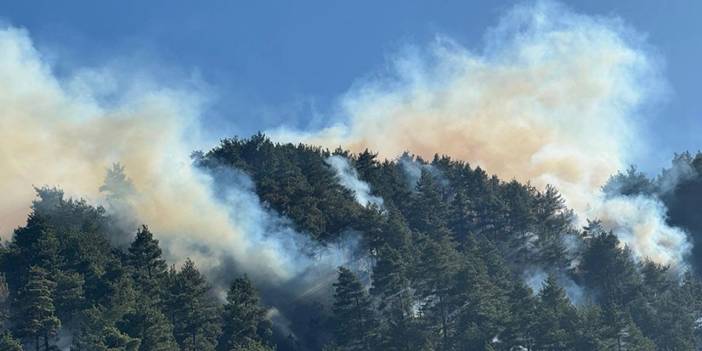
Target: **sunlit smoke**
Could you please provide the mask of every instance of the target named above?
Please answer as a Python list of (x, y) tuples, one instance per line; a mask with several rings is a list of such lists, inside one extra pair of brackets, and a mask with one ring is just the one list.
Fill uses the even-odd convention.
[(674, 264), (683, 262), (692, 247), (684, 230), (666, 225), (666, 209), (661, 201), (653, 197), (640, 195), (635, 197), (623, 196), (609, 197), (590, 213), (602, 221), (604, 227), (613, 230), (620, 240), (629, 247), (637, 258), (642, 259), (647, 258), (657, 263)]
[[(212, 175), (194, 167), (189, 155), (202, 147), (199, 116), (204, 98), (189, 90), (164, 87), (144, 77), (104, 68), (94, 71), (84, 70), (73, 76), (59, 80), (35, 49), (26, 31), (14, 28), (0, 29), (0, 194), (0, 231), (5, 238), (25, 221), (34, 195), (33, 185), (59, 186), (70, 196), (83, 197), (93, 204), (103, 203), (114, 215), (138, 216), (134, 221), (124, 221), (128, 225), (148, 224), (159, 240), (170, 262), (179, 263), (189, 257), (216, 283), (225, 286), (236, 274), (247, 273), (260, 288), (287, 286), (289, 295), (311, 289), (300, 282), (312, 282), (317, 276), (304, 278), (305, 274), (328, 275), (347, 260), (348, 252), (340, 247), (313, 248), (305, 235), (296, 232), (285, 219), (262, 206), (248, 177), (235, 170)], [(130, 185), (128, 192), (118, 190), (105, 175), (115, 162), (123, 166)], [(113, 201), (118, 193), (123, 202), (117, 206)], [(276, 291), (263, 291), (264, 295), (274, 295)]]
[(325, 161), (334, 171), (337, 179), (343, 187), (353, 192), (355, 200), (364, 207), (372, 204), (380, 208), (383, 206), (383, 199), (377, 196), (372, 195), (371, 192), (370, 185), (366, 182), (360, 179), (357, 172), (349, 162), (348, 159), (338, 155), (334, 155), (327, 158)]
[(389, 66), (394, 69), (357, 83), (340, 101), (341, 113), (329, 127), (316, 131), (298, 131), (282, 128), (269, 132), (276, 140), (320, 144), (331, 148), (341, 145), (358, 152), (367, 148), (378, 152), (381, 157), (393, 159), (407, 149), (428, 160), (437, 152), (467, 161), (505, 179), (517, 179), (541, 187), (551, 184), (562, 192), (569, 206), (575, 209), (581, 224), (588, 218), (617, 218), (619, 211), (627, 212), (621, 201), (630, 201), (629, 206), (646, 210), (647, 219), (629, 217), (610, 228), (641, 257), (649, 257), (659, 263), (681, 265), (689, 246), (680, 231), (667, 226), (662, 212), (642, 199), (620, 199), (612, 205), (601, 193), (601, 188), (610, 176), (630, 163), (645, 147), (637, 136), (646, 111), (664, 95), (666, 83), (661, 77), (659, 60), (640, 35), (618, 19), (577, 14), (564, 6), (549, 2), (536, 2), (514, 7), (487, 34), (483, 51), (472, 51), (445, 37), (439, 37), (427, 49), (411, 48), (396, 56)]

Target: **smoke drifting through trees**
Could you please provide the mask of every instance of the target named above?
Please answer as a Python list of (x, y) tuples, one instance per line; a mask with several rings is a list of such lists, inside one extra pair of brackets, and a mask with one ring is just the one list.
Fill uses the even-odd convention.
[[(0, 204), (0, 231), (6, 239), (13, 229), (24, 222), (34, 194), (32, 184), (59, 186), (70, 196), (87, 198), (91, 203), (103, 203), (119, 219), (125, 232), (133, 233), (139, 223), (147, 223), (158, 236), (170, 262), (182, 263), (189, 256), (217, 283), (220, 276), (227, 285), (234, 266), (238, 272), (247, 272), (271, 299), (285, 290), (285, 298), (277, 297), (275, 301), (297, 298), (296, 294), (313, 294), (312, 287), (320, 287), (319, 276), (333, 275), (337, 266), (346, 263), (353, 245), (322, 248), (291, 228), (284, 218), (263, 207), (246, 175), (234, 170), (210, 174), (193, 167), (189, 154), (197, 148), (199, 97), (183, 91), (156, 86), (151, 82), (138, 80), (124, 88), (114, 104), (101, 104), (99, 84), (104, 81), (87, 81), (88, 71), (64, 81), (57, 79), (32, 44), (26, 32), (12, 27), (0, 30), (0, 134), (0, 190), (3, 194)], [(114, 237), (118, 244), (127, 244), (132, 237)], [(104, 172), (116, 162), (122, 165), (112, 169), (106, 180)], [(128, 179), (119, 170), (123, 166)]]
[[(673, 157), (670, 167), (664, 169), (654, 178), (650, 178), (633, 167), (612, 177), (604, 188), (606, 195), (620, 200), (621, 198), (649, 201), (651, 206), (655, 206), (657, 212), (666, 212), (666, 221), (671, 225), (683, 228), (689, 233), (690, 239), (687, 246), (691, 251), (687, 258), (693, 269), (698, 275), (702, 273), (702, 223), (697, 209), (702, 203), (702, 187), (700, 179), (702, 172), (702, 154), (698, 153), (694, 155), (686, 152)], [(635, 212), (640, 216), (646, 214), (646, 209), (636, 208), (628, 211)], [(641, 218), (643, 224), (658, 218)]]
[[(577, 210), (580, 222), (599, 217), (639, 257), (680, 267), (691, 246), (682, 230), (669, 226), (662, 198), (643, 191), (635, 195), (600, 191), (600, 187), (637, 152), (635, 116), (657, 92), (648, 89), (659, 83), (656, 63), (636, 34), (616, 20), (583, 16), (548, 2), (514, 8), (488, 35), (485, 51), (476, 55), (441, 37), (429, 51), (397, 59), (394, 79), (364, 82), (341, 101), (349, 119), (323, 131), (308, 133), (277, 131), (278, 140), (299, 140), (331, 147), (344, 145), (358, 152), (367, 147), (390, 159), (409, 149), (426, 158), (441, 152), (469, 161), (503, 177), (532, 182), (541, 187), (551, 183), (564, 193), (569, 205)], [(8, 28), (0, 31), (0, 193), (0, 231), (6, 236), (26, 219), (34, 183), (60, 186), (70, 195), (103, 204), (123, 218), (126, 228), (140, 222), (149, 223), (171, 261), (180, 262), (191, 256), (217, 285), (235, 273), (248, 272), (267, 299), (288, 316), (285, 301), (304, 299), (317, 294), (328, 296), (335, 266), (352, 262), (356, 240), (325, 246), (312, 241), (288, 220), (289, 213), (278, 213), (256, 194), (252, 179), (236, 167), (196, 167), (187, 155), (200, 147), (198, 114), (203, 98), (183, 90), (165, 88), (141, 79), (120, 88), (111, 104), (104, 103), (99, 84), (109, 76), (86, 72), (65, 80), (57, 79), (23, 30)], [(383, 204), (343, 157), (331, 156), (327, 159), (344, 187), (352, 191), (360, 205)], [(129, 192), (104, 179), (105, 169), (118, 162), (126, 168)], [(694, 174), (677, 167), (662, 187), (669, 193)], [(417, 185), (426, 169), (404, 159), (411, 189)], [(565, 289), (574, 301), (578, 293)]]
[(356, 170), (350, 165), (348, 160), (341, 156), (335, 155), (327, 158), (326, 162), (333, 168), (341, 185), (352, 191), (357, 202), (363, 206), (367, 206), (371, 204), (382, 208), (383, 202), (382, 198), (372, 195), (370, 187), (367, 183), (359, 179)]
[(391, 62), (392, 71), (360, 82), (340, 102), (342, 113), (335, 124), (315, 132), (281, 129), (271, 132), (275, 140), (307, 142), (332, 148), (342, 144), (357, 153), (367, 148), (379, 152), (381, 157), (394, 158), (407, 149), (428, 160), (436, 153), (443, 153), (482, 167), (506, 179), (512, 178), (544, 188), (549, 183), (562, 192), (569, 206), (577, 211), (580, 224), (584, 225), (587, 218), (602, 218), (639, 257), (649, 257), (657, 262), (681, 266), (689, 248), (684, 232), (666, 225), (664, 208), (654, 198), (606, 198), (600, 190), (610, 176), (627, 165), (646, 145), (635, 137), (647, 108), (658, 99), (665, 84), (660, 75), (657, 57), (647, 48), (642, 36), (616, 18), (584, 16), (556, 3), (542, 1), (518, 6), (509, 11), (487, 34), (482, 51), (469, 51), (448, 38), (440, 37), (427, 49), (413, 48)]

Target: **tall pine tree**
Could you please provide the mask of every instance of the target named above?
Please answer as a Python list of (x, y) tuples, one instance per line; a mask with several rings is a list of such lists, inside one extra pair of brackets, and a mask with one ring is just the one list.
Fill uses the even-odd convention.
[(266, 310), (259, 305), (260, 301), (257, 292), (248, 278), (244, 276), (233, 281), (227, 294), (227, 301), (224, 307), (222, 331), (218, 342), (217, 351), (231, 351), (249, 345), (256, 343), (266, 344), (267, 340), (265, 340), (271, 333), (268, 322), (265, 318)]
[(19, 297), (19, 312), (17, 316), (19, 334), (33, 341), (37, 351), (39, 351), (41, 345), (38, 339), (43, 338), (44, 350), (49, 350), (49, 339), (54, 336), (61, 324), (56, 314), (53, 298), (53, 290), (56, 284), (49, 279), (48, 272), (42, 268), (36, 266), (32, 266), (29, 271), (29, 275), (27, 283), (21, 291)]
[(204, 277), (197, 269), (193, 261), (188, 258), (180, 271), (173, 275), (170, 283), (167, 307), (168, 313), (174, 328), (174, 335), (182, 351), (211, 351), (215, 349), (219, 332), (219, 319), (217, 308), (209, 294), (209, 287)]
[(162, 257), (162, 252), (159, 246), (158, 240), (154, 239), (153, 234), (149, 231), (148, 227), (144, 225), (138, 231), (135, 239), (130, 246), (128, 250), (128, 261), (133, 271), (133, 277), (136, 284), (144, 294), (146, 298), (158, 304), (161, 300), (161, 292), (164, 285), (168, 267), (165, 261)]
[(334, 315), (334, 322), (336, 325), (336, 340), (340, 349), (344, 351), (367, 351), (371, 350), (374, 343), (376, 327), (376, 321), (369, 296), (355, 274), (345, 267), (340, 267), (337, 281), (334, 285), (334, 303), (332, 308)]

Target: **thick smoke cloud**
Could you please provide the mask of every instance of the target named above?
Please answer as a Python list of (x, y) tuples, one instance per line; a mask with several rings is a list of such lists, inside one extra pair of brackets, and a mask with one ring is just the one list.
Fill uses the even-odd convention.
[(370, 185), (364, 181), (360, 179), (355, 168), (354, 169), (346, 158), (338, 155), (334, 155), (329, 157), (324, 161), (333, 169), (340, 184), (345, 188), (353, 192), (355, 200), (361, 205), (364, 206), (374, 205), (380, 208), (383, 206), (383, 199), (373, 195), (371, 193)]
[(683, 263), (692, 246), (688, 239), (687, 235), (682, 229), (666, 225), (666, 206), (656, 197), (639, 195), (634, 197), (620, 196), (605, 199), (588, 214), (601, 220), (604, 227), (613, 230), (617, 235), (619, 239), (631, 248), (633, 253), (640, 258), (648, 258), (654, 262), (678, 265)]
[[(317, 247), (304, 235), (293, 230), (288, 221), (262, 205), (254, 191), (252, 182), (245, 174), (232, 170), (205, 173), (194, 166), (189, 156), (193, 150), (201, 148), (198, 116), (203, 99), (196, 94), (164, 87), (135, 76), (127, 86), (116, 85), (114, 91), (105, 91), (128, 72), (90, 71), (59, 80), (34, 47), (27, 33), (15, 28), (0, 29), (0, 195), (0, 231), (5, 238), (25, 221), (34, 195), (33, 186), (58, 186), (72, 197), (84, 197), (92, 203), (102, 203), (123, 217), (139, 216), (126, 225), (148, 224), (159, 240), (170, 262), (180, 263), (190, 256), (217, 287), (225, 287), (236, 274), (248, 273), (269, 303), (280, 303), (322, 294), (326, 296), (336, 267), (351, 260), (354, 238), (334, 247)], [(121, 164), (129, 178), (129, 192), (118, 189), (120, 181), (107, 182), (101, 192), (107, 169), (117, 162)]]
[(479, 166), (506, 179), (512, 178), (542, 187), (550, 183), (563, 193), (569, 206), (576, 210), (583, 225), (587, 218), (602, 217), (638, 257), (649, 257), (660, 263), (681, 265), (689, 247), (683, 232), (666, 226), (663, 208), (655, 200), (646, 198), (614, 199), (603, 196), (601, 189), (611, 175), (623, 168), (645, 149), (638, 137), (645, 110), (660, 99), (666, 85), (660, 74), (660, 64), (641, 36), (616, 19), (581, 15), (552, 2), (535, 2), (513, 8), (487, 33), (483, 51), (471, 51), (441, 36), (427, 49), (411, 48), (390, 62), (393, 70), (360, 82), (340, 100), (341, 115), (335, 124), (315, 132), (278, 129), (271, 133), (277, 140), (310, 142), (332, 148), (341, 145), (358, 152), (368, 148), (387, 158), (395, 158), (407, 149), (428, 160), (436, 153), (443, 153)]

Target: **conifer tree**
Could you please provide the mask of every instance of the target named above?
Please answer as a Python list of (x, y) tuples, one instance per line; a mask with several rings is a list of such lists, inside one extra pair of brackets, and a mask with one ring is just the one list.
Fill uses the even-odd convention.
[(582, 256), (582, 260), (579, 267), (584, 281), (592, 288), (599, 292), (601, 305), (611, 304), (624, 307), (636, 297), (640, 290), (640, 278), (628, 248), (621, 248), (618, 238), (611, 232), (594, 232)]
[(59, 245), (54, 229), (50, 225), (46, 215), (42, 216), (33, 212), (29, 218), (25, 227), (18, 228), (15, 232), (13, 239), (14, 252), (9, 257), (10, 260), (7, 273), (8, 282), (15, 286), (22, 286), (26, 283), (29, 276), (29, 271), (32, 266), (39, 267), (48, 273), (55, 273), (59, 266)]
[(361, 179), (372, 184), (377, 182), (377, 172), (379, 168), (378, 162), (376, 159), (378, 155), (377, 153), (373, 153), (366, 149), (363, 152), (359, 153), (355, 160), (354, 164), (357, 171)]
[(4, 274), (0, 274), (0, 330), (6, 330), (7, 323), (10, 317), (10, 304), (11, 306), (10, 290), (7, 284)]
[(64, 321), (71, 320), (84, 306), (85, 301), (84, 288), (85, 280), (81, 274), (73, 272), (64, 272), (62, 271), (56, 274), (56, 281), (55, 302), (57, 315)]
[(555, 350), (566, 350), (572, 347), (575, 334), (575, 328), (577, 324), (577, 316), (576, 311), (568, 299), (563, 288), (558, 285), (556, 278), (553, 274), (549, 274), (539, 294), (540, 302), (537, 314), (537, 322), (535, 330), (535, 343), (536, 349)]
[(4, 331), (0, 337), (0, 350), (5, 351), (23, 351), (22, 347), (19, 341), (14, 338), (8, 331)]
[(439, 185), (433, 175), (428, 170), (422, 170), (421, 176), (416, 187), (416, 192), (412, 198), (410, 212), (408, 216), (409, 222), (412, 229), (429, 235), (441, 235), (448, 231), (447, 219), (448, 215), (446, 205), (443, 200)]
[(10, 299), (10, 291), (6, 282), (4, 275), (0, 274), (0, 350), (6, 351), (22, 351), (22, 347), (18, 340), (15, 339), (8, 328), (8, 320), (10, 317), (9, 311)]
[(494, 283), (490, 279), (484, 262), (478, 256), (470, 256), (465, 258), (456, 277), (456, 286), (453, 293), (457, 300), (456, 306), (453, 310), (456, 317), (456, 330), (451, 342), (452, 346), (444, 348), (448, 350), (486, 350), (492, 348), (496, 336), (501, 332), (509, 317), (508, 303), (506, 294)]
[(233, 281), (227, 294), (227, 301), (224, 307), (223, 316), (222, 334), (220, 336), (217, 348), (218, 351), (228, 351), (240, 348), (257, 343), (265, 343), (264, 337), (267, 337), (271, 332), (265, 319), (265, 315), (266, 311), (260, 305), (258, 294), (248, 277), (244, 276)]
[(416, 289), (418, 297), (421, 302), (421, 309), (428, 329), (436, 334), (440, 340), (438, 342), (442, 348), (450, 344), (450, 339), (455, 331), (456, 314), (452, 313), (458, 302), (453, 292), (456, 281), (456, 275), (460, 267), (458, 259), (459, 255), (453, 243), (448, 235), (443, 235), (436, 240), (423, 236), (420, 246), (421, 254), (414, 274), (417, 282)]
[(114, 323), (110, 311), (103, 308), (94, 306), (83, 311), (80, 319), (81, 321), (79, 329), (74, 338), (73, 345), (77, 351), (111, 351), (115, 350), (124, 351), (138, 351), (141, 341), (140, 339), (131, 337), (117, 328)]
[(134, 240), (128, 250), (128, 261), (133, 271), (133, 277), (136, 284), (143, 292), (147, 298), (156, 303), (159, 303), (161, 299), (161, 288), (165, 282), (166, 274), (168, 268), (166, 263), (162, 256), (162, 252), (159, 246), (158, 240), (154, 239), (153, 234), (149, 231), (148, 227), (144, 225), (138, 231)]
[(177, 344), (173, 335), (173, 327), (171, 323), (158, 308), (151, 304), (145, 303), (141, 303), (134, 311), (126, 315), (120, 325), (130, 336), (136, 339), (140, 339), (139, 351), (174, 351), (180, 349)]
[(533, 293), (531, 289), (520, 282), (514, 284), (507, 296), (509, 307), (509, 317), (505, 324), (505, 330), (500, 335), (500, 339), (507, 350), (521, 348), (532, 351), (534, 342), (534, 327), (537, 316), (537, 299), (532, 295)]
[(336, 340), (340, 349), (344, 351), (368, 351), (372, 349), (375, 337), (376, 320), (373, 314), (371, 302), (363, 286), (353, 272), (346, 268), (340, 267), (337, 281), (334, 285), (334, 303), (332, 308), (334, 315), (334, 323), (336, 323)]
[(421, 344), (422, 334), (412, 310), (413, 300), (408, 261), (401, 256), (400, 251), (385, 245), (378, 253), (378, 259), (373, 269), (373, 285), (370, 293), (379, 300), (378, 308), (381, 332), (380, 334), (382, 349), (386, 350), (407, 351), (412, 350), (413, 345)]
[(182, 351), (210, 351), (215, 349), (219, 332), (219, 319), (217, 309), (208, 293), (209, 287), (205, 279), (195, 266), (193, 260), (187, 259), (182, 268), (174, 276), (169, 289), (168, 307), (169, 313), (174, 329), (174, 335)]
[(54, 336), (61, 324), (56, 314), (53, 298), (53, 290), (56, 284), (50, 280), (47, 271), (42, 268), (36, 266), (32, 266), (29, 271), (28, 281), (21, 291), (19, 297), (19, 312), (17, 316), (19, 333), (25, 337), (33, 340), (36, 351), (40, 350), (40, 345), (39, 338), (43, 339), (44, 350), (48, 350), (50, 338)]
[(475, 213), (473, 201), (471, 199), (466, 193), (464, 189), (458, 189), (451, 203), (451, 209), (449, 223), (451, 229), (455, 236), (455, 240), (460, 244), (462, 244), (474, 229), (476, 213)]
[(578, 322), (576, 330), (573, 348), (578, 351), (601, 350), (606, 349), (607, 339), (606, 335), (607, 331), (607, 326), (603, 320), (601, 308), (597, 305), (586, 305), (578, 308)]

